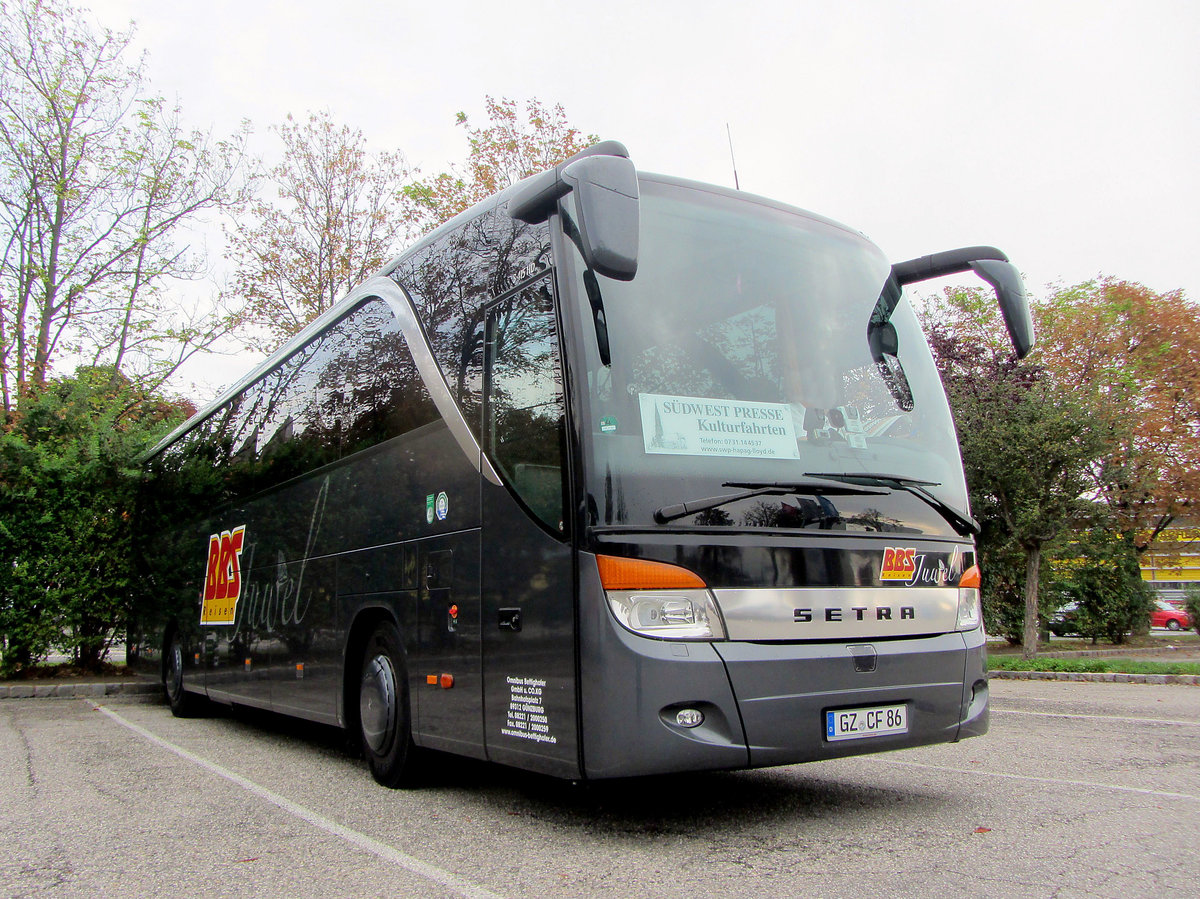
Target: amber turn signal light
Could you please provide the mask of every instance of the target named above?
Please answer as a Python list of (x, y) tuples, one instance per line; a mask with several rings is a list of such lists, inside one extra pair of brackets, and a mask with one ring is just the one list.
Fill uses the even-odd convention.
[(602, 585), (606, 591), (622, 590), (689, 589), (703, 589), (707, 586), (703, 579), (690, 570), (670, 564), (647, 560), (598, 555), (596, 559)]

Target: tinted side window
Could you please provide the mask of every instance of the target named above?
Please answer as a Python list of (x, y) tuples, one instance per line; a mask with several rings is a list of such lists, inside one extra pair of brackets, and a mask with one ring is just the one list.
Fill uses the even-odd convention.
[(549, 230), (546, 224), (528, 225), (495, 210), (474, 219), (400, 263), (391, 277), (410, 294), (427, 335), (435, 358), (470, 427), (479, 438), (478, 426), (482, 401), (483, 310), (487, 303), (550, 265)]
[(540, 520), (556, 533), (563, 532), (565, 416), (562, 375), (550, 277), (546, 277), (489, 308), (487, 318), (487, 355), (488, 375), (487, 442), (490, 454), (507, 483)]
[(318, 392), (335, 411), (330, 417), (338, 421), (343, 432), (342, 456), (353, 453), (406, 433), (436, 420), (438, 413), (414, 360), (397, 320), (389, 307), (381, 300), (360, 308), (338, 326), (336, 337), (317, 380)]
[(281, 363), (153, 460), (150, 471), (156, 477), (175, 480), (174, 489), (203, 495), (209, 509), (213, 504), (245, 497), (432, 422), (439, 416), (389, 305), (375, 299), (357, 309)]

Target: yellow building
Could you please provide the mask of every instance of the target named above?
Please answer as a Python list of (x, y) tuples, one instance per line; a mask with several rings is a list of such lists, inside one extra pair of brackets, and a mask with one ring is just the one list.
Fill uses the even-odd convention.
[(1200, 586), (1200, 528), (1193, 522), (1178, 524), (1166, 529), (1155, 542), (1151, 550), (1141, 557), (1141, 577), (1164, 599), (1178, 599), (1183, 597), (1183, 591), (1189, 586)]

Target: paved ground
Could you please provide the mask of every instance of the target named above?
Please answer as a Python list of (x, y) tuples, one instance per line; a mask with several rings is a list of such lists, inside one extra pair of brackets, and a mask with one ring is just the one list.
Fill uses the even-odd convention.
[(602, 783), (584, 789), (494, 766), (444, 759), (421, 791), (393, 792), (374, 785), (361, 762), (342, 753), (338, 733), (255, 714), (180, 721), (161, 705), (132, 698), (0, 700), (0, 895), (17, 896), (357, 896), (790, 896), (1167, 897), (1196, 895), (1195, 872), (1200, 864), (1200, 690), (1194, 686), (994, 682), (992, 732), (957, 745), (759, 771)]

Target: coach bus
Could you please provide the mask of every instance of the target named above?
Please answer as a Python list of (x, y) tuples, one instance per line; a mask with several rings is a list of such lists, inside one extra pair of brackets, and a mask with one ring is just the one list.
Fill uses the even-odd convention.
[(262, 708), (348, 729), (383, 785), (410, 783), (427, 751), (444, 751), (576, 780), (775, 765), (960, 740), (987, 731), (988, 688), (972, 521), (951, 412), (904, 284), (972, 270), (995, 288), (1015, 350), (1023, 356), (1034, 337), (1019, 273), (998, 250), (977, 246), (892, 265), (861, 233), (796, 208), (745, 193), (637, 171), (621, 144), (606, 141), (477, 205), (421, 239), (147, 454), (139, 552), (145, 575), (132, 656), (161, 675), (172, 711), (186, 716), (208, 701)]

